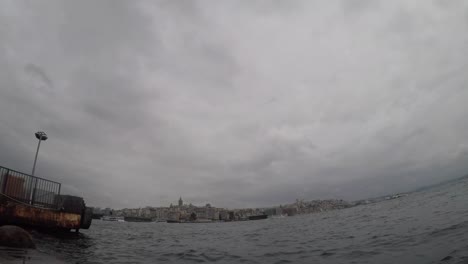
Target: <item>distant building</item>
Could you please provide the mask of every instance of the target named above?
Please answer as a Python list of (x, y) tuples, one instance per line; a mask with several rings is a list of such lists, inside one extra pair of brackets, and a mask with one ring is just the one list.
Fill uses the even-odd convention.
[(287, 215), (289, 216), (293, 216), (297, 214), (298, 212), (297, 208), (295, 207), (290, 207), (286, 208), (282, 208), (282, 213)]
[(104, 215), (108, 216), (113, 214), (113, 210), (110, 208), (105, 208), (102, 213)]

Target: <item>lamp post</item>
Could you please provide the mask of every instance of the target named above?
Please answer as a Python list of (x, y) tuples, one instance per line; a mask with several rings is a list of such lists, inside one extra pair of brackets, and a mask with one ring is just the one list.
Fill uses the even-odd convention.
[(39, 150), (41, 142), (47, 140), (48, 138), (45, 132), (41, 131), (35, 133), (36, 138), (39, 140), (36, 153), (33, 167), (32, 172), (32, 176), (34, 176), (36, 164)]

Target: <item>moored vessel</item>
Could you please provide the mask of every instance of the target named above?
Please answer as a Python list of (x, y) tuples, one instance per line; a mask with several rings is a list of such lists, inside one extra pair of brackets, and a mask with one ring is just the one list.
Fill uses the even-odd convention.
[(124, 217), (125, 222), (152, 222), (153, 220), (152, 218), (144, 217)]
[(104, 216), (100, 219), (103, 221), (110, 221), (119, 222), (123, 222), (125, 221), (124, 217), (110, 216)]
[(256, 220), (267, 219), (268, 217), (268, 215), (264, 214), (260, 215), (256, 215), (250, 216), (249, 215), (248, 220)]

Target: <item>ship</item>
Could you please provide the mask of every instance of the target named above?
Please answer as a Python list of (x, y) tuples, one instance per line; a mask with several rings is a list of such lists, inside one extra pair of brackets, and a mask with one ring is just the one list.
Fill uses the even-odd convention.
[(267, 219), (268, 217), (268, 215), (264, 214), (260, 214), (262, 215), (256, 215), (250, 216), (249, 215), (248, 220), (258, 220)]
[(124, 217), (112, 216), (104, 216), (100, 218), (102, 219), (100, 220), (105, 221), (109, 221), (120, 222), (124, 222), (124, 220), (125, 222)]
[(152, 218), (142, 217), (124, 217), (125, 222), (151, 222), (153, 221)]

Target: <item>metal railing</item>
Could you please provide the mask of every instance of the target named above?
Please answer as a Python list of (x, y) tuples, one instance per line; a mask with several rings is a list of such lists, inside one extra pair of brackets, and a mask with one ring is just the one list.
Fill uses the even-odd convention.
[(24, 203), (39, 207), (48, 208), (56, 208), (56, 196), (60, 194), (61, 184), (59, 183), (23, 173), (7, 168), (0, 166), (0, 193), (7, 197), (15, 200)]

